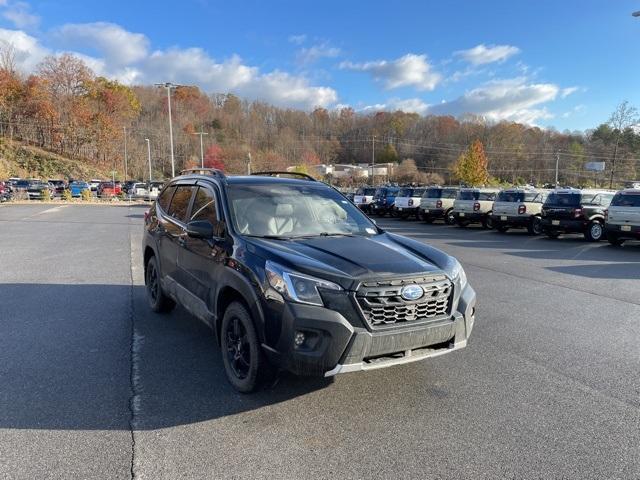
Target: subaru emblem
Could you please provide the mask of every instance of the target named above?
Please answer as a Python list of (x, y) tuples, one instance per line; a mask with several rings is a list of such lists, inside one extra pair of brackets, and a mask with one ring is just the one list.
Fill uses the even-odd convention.
[(421, 286), (415, 285), (409, 285), (404, 287), (403, 287), (400, 293), (402, 298), (406, 300), (411, 301), (417, 300), (423, 296), (424, 292)]

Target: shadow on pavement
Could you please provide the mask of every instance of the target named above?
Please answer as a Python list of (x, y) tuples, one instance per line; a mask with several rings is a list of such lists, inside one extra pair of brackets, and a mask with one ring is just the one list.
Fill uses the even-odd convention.
[(130, 417), (129, 403), (131, 396), (131, 317), (135, 317), (137, 359), (135, 372), (139, 411), (136, 421), (136, 429), (154, 429), (209, 420), (285, 401), (325, 387), (332, 382), (324, 379), (300, 378), (283, 375), (276, 384), (254, 395), (240, 395), (230, 387), (224, 375), (220, 353), (209, 328), (179, 308), (167, 315), (153, 314), (146, 305), (144, 288), (116, 285), (1, 284), (0, 292), (0, 428), (63, 430), (128, 430)]

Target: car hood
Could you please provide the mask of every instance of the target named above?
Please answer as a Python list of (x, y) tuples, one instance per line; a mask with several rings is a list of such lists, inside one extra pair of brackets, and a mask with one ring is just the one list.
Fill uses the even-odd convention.
[(375, 279), (425, 274), (442, 271), (438, 265), (444, 265), (448, 256), (442, 252), (426, 245), (388, 233), (372, 236), (335, 236), (285, 240), (277, 240), (254, 238), (247, 239), (249, 250), (263, 258), (279, 263), (288, 268), (339, 283), (344, 288), (349, 289), (364, 279)]

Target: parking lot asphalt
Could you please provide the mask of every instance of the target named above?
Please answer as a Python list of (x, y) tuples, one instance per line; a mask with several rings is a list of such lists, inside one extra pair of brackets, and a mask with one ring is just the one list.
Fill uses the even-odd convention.
[(251, 396), (236, 394), (225, 380), (220, 355), (209, 330), (180, 308), (167, 316), (152, 314), (145, 304), (140, 248), (144, 207), (36, 204), (0, 206), (0, 479), (89, 478), (121, 479), (232, 478), (488, 478), (561, 479), (640, 478), (640, 245), (631, 243), (620, 249), (571, 236), (555, 241), (515, 232), (502, 235), (495, 232), (387, 219), (377, 221), (383, 228), (427, 242), (458, 257), (478, 295), (478, 318), (468, 348), (428, 361), (371, 372), (341, 375), (332, 380), (299, 378), (284, 374), (272, 387)]

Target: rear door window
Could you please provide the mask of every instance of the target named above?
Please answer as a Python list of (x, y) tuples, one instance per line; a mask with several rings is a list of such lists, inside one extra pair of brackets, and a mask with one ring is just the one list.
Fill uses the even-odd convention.
[(186, 185), (178, 185), (171, 201), (168, 212), (169, 215), (180, 222), (184, 222), (186, 218), (189, 205), (194, 187)]
[(208, 221), (213, 225), (217, 224), (218, 217), (216, 207), (216, 203), (214, 194), (208, 190), (202, 187), (199, 187), (196, 194), (190, 216), (190, 221)]

